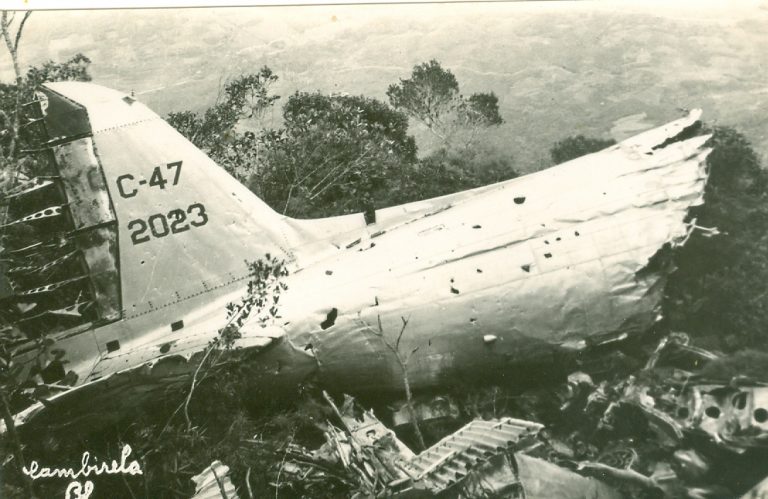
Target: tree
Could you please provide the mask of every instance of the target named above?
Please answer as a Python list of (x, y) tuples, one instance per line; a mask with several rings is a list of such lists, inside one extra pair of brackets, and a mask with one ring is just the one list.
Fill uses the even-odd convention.
[(408, 115), (375, 99), (358, 96), (297, 92), (288, 98), (283, 107), (283, 124), (282, 128), (240, 131), (238, 125), (244, 120), (261, 114), (280, 98), (269, 94), (269, 88), (278, 79), (268, 67), (262, 68), (259, 73), (240, 76), (229, 82), (215, 105), (201, 114), (188, 111), (171, 113), (167, 121), (231, 174), (240, 180), (278, 212), (297, 217), (329, 216), (360, 211), (369, 212), (376, 208), (448, 193), (517, 175), (508, 163), (509, 158), (491, 158), (487, 151), (468, 147), (480, 128), (497, 125), (503, 122), (498, 113), (498, 99), (493, 93), (479, 93), (465, 99), (458, 94), (458, 85), (452, 74), (443, 70), (436, 61), (422, 66), (419, 78), (433, 79), (437, 82), (429, 87), (435, 97), (426, 97), (417, 111), (439, 129), (443, 111), (450, 107), (455, 113), (451, 118), (450, 127), (462, 127), (469, 138), (464, 147), (442, 151), (424, 161), (418, 161), (415, 139), (408, 134)]
[(407, 117), (377, 100), (360, 96), (330, 95), (297, 92), (289, 98), (283, 109), (284, 129), (263, 134), (264, 154), (260, 161), (260, 172), (251, 179), (250, 186), (266, 202), (282, 213), (298, 217), (323, 216), (369, 210), (386, 200), (390, 181), (398, 178), (402, 170), (416, 160), (416, 147), (414, 139), (407, 134)]
[(433, 133), (443, 140), (447, 139), (448, 134), (446, 116), (454, 114), (460, 103), (460, 99), (458, 81), (450, 71), (444, 70), (436, 59), (413, 67), (411, 78), (407, 79), (401, 79), (398, 85), (390, 85), (386, 93), (393, 108), (402, 110), (412, 117), (424, 123), (429, 129)]
[[(703, 229), (696, 229), (686, 244), (676, 252), (675, 261), (678, 270), (671, 275), (667, 288), (664, 308), (672, 329), (687, 331), (704, 346), (730, 351), (748, 348), (766, 349), (766, 336), (765, 325), (768, 320), (768, 223), (768, 174), (761, 166), (757, 155), (744, 135), (730, 127), (718, 126), (711, 129), (713, 152), (708, 156), (709, 177), (704, 204), (692, 210), (696, 225)], [(717, 234), (706, 228), (717, 228)]]
[[(375, 208), (449, 193), (516, 176), (508, 160), (483, 149), (442, 150), (422, 161), (418, 160), (415, 140), (408, 132), (408, 116), (378, 100), (359, 96), (298, 92), (288, 98), (283, 107), (283, 124), (282, 128), (240, 132), (237, 127), (240, 122), (269, 108), (279, 97), (270, 95), (267, 88), (278, 79), (266, 66), (256, 75), (240, 76), (225, 86), (223, 95), (213, 107), (200, 114), (187, 111), (171, 113), (167, 120), (227, 171), (240, 180), (277, 211), (296, 217), (328, 216), (360, 211), (369, 212)], [(502, 122), (497, 112), (498, 100), (493, 94), (476, 94), (460, 105), (466, 110), (459, 117), (467, 127), (489, 126)]]
[[(457, 79), (450, 70), (443, 69), (439, 62), (434, 60), (414, 66), (411, 77), (407, 79), (401, 79), (399, 84), (390, 85), (387, 91), (389, 101), (393, 108), (404, 112), (409, 116), (424, 124), (442, 143), (447, 148), (462, 145), (467, 149), (476, 141), (479, 130), (487, 127), (500, 125), (504, 122), (499, 113), (498, 98), (494, 93), (476, 93), (465, 99), (460, 93)], [(463, 137), (457, 137), (460, 131), (465, 133)]]
[(81, 53), (77, 53), (65, 62), (60, 63), (49, 60), (39, 67), (30, 67), (27, 72), (26, 77), (26, 82), (27, 86), (34, 88), (45, 82), (58, 81), (91, 81), (91, 76), (89, 73), (89, 68), (91, 61), (88, 57)]
[(170, 124), (232, 175), (243, 181), (254, 171), (261, 142), (253, 132), (238, 132), (237, 125), (243, 120), (259, 117), (281, 97), (270, 94), (270, 88), (279, 78), (265, 65), (256, 73), (242, 75), (228, 82), (215, 104), (201, 115), (190, 111), (172, 112), (165, 119)]
[(3, 11), (0, 21), (0, 29), (13, 65), (15, 80), (15, 92), (11, 91), (14, 86), (4, 86), (1, 90), (0, 99), (2, 124), (3, 128), (2, 134), (6, 147), (2, 152), (4, 159), (15, 156), (20, 123), (22, 96), (20, 92), (24, 83), (19, 61), (19, 45), (25, 24), (31, 14), (30, 10), (26, 12), (16, 28), (15, 35), (13, 31), (13, 25), (16, 13), (9, 15), (8, 11)]
[(420, 160), (410, 168), (403, 169), (399, 184), (394, 185), (390, 195), (391, 204), (398, 204), (432, 198), (511, 179), (519, 176), (513, 165), (513, 158), (507, 155), (500, 154), (492, 148), (476, 147), (475, 148), (455, 150), (441, 149)]
[(467, 108), (465, 115), (465, 119), (470, 123), (485, 126), (501, 125), (504, 122), (499, 113), (498, 98), (493, 92), (488, 93), (477, 93), (470, 96), (466, 104)]
[(393, 355), (400, 369), (403, 383), (403, 387), (406, 397), (406, 406), (408, 409), (411, 420), (412, 427), (420, 447), (418, 451), (424, 451), (427, 447), (419, 425), (418, 418), (413, 401), (413, 397), (409, 379), (408, 364), (413, 355), (420, 349), (420, 346), (413, 347), (408, 353), (401, 350), (401, 341), (410, 319), (405, 317), (401, 317), (402, 326), (394, 342), (390, 339), (386, 335), (382, 325), (381, 317), (377, 315), (377, 330), (369, 326), (368, 331), (381, 340), (384, 345)]
[(615, 140), (609, 139), (589, 138), (582, 135), (577, 135), (562, 140), (555, 143), (550, 150), (550, 153), (553, 163), (557, 165), (582, 156), (588, 154), (602, 150), (615, 144)]
[[(16, 24), (16, 16), (21, 14), (4, 12), (0, 19), (0, 30), (13, 66), (14, 78), (12, 83), (0, 83), (0, 211), (0, 225), (30, 208), (24, 201), (17, 199), (10, 200), (9, 195), (15, 193), (20, 184), (37, 175), (56, 175), (49, 168), (46, 160), (25, 154), (25, 149), (30, 149), (47, 138), (38, 130), (26, 126), (30, 121), (23, 104), (34, 99), (34, 92), (41, 83), (54, 80), (91, 80), (87, 70), (91, 60), (79, 53), (64, 63), (49, 61), (38, 67), (31, 67), (23, 74), (20, 55), (20, 43), (25, 25), (30, 16), (29, 10)], [(41, 396), (45, 388), (39, 376), (45, 377), (45, 369), (56, 361), (43, 365), (44, 359), (55, 358), (53, 343), (47, 336), (50, 331), (34, 328), (27, 321), (22, 328), (19, 320), (24, 313), (22, 303), (16, 304), (12, 295), (4, 293), (0, 297), (0, 408), (17, 466), (21, 469), (24, 465), (23, 449), (15, 428), (13, 414), (31, 401)], [(37, 227), (16, 226), (0, 228), (0, 245), (4, 260), (0, 267), (0, 280), (7, 283), (6, 262), (16, 266), (40, 264), (34, 259), (27, 259), (22, 263), (9, 255), (9, 250), (26, 246), (29, 239), (39, 241), (50, 236)], [(27, 365), (19, 362), (15, 355), (17, 348), (23, 345), (31, 351), (32, 361)], [(34, 497), (33, 485), (26, 480), (26, 497)], [(15, 279), (24, 280), (15, 275)]]

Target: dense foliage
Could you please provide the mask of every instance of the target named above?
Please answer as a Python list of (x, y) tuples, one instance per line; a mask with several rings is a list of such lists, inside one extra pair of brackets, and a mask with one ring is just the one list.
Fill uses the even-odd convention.
[[(425, 158), (418, 158), (415, 140), (408, 132), (409, 116), (419, 118), (373, 98), (358, 96), (297, 92), (289, 97), (282, 108), (282, 125), (278, 128), (252, 128), (253, 118), (274, 105), (279, 98), (268, 91), (277, 78), (266, 66), (256, 74), (241, 75), (226, 85), (219, 102), (201, 114), (188, 111), (172, 113), (167, 117), (169, 123), (214, 159), (219, 165), (251, 188), (257, 195), (278, 212), (294, 217), (309, 218), (370, 211), (378, 208), (450, 193), (517, 176), (510, 157), (501, 155), (475, 141), (479, 129), (501, 123), (497, 97), (491, 93), (475, 94), (465, 100), (458, 93), (458, 83), (451, 73), (442, 69), (437, 61), (430, 61), (429, 72), (445, 80), (445, 88), (438, 82), (434, 91), (448, 101), (423, 105), (435, 110), (434, 127), (449, 123), (437, 108), (447, 106), (452, 114), (450, 124), (454, 139), (447, 137), (444, 146)], [(408, 92), (411, 105), (418, 107), (413, 92)]]
[[(34, 99), (34, 92), (41, 83), (54, 80), (89, 80), (88, 67), (90, 60), (81, 53), (62, 63), (49, 61), (38, 67), (29, 68), (25, 74), (21, 71), (19, 61), (19, 43), (24, 25), (31, 14), (27, 11), (15, 25), (16, 15), (3, 12), (0, 24), (3, 39), (12, 62), (15, 75), (14, 82), (0, 85), (0, 412), (5, 428), (6, 436), (0, 442), (1, 455), (10, 456), (2, 461), (4, 467), (12, 462), (16, 469), (22, 468), (25, 462), (23, 444), (16, 431), (12, 414), (19, 408), (40, 397), (40, 392), (46, 389), (43, 379), (46, 368), (60, 361), (53, 349), (53, 341), (46, 337), (56, 329), (56, 324), (49, 324), (47, 328), (19, 328), (17, 320), (27, 311), (35, 308), (36, 304), (14, 299), (14, 289), (8, 277), (8, 266), (29, 265), (41, 265), (34, 259), (27, 259), (22, 263), (10, 256), (5, 249), (23, 247), (31, 241), (41, 241), (43, 237), (50, 238), (53, 232), (43, 224), (36, 227), (27, 227), (23, 225), (6, 226), (8, 221), (19, 215), (25, 209), (23, 201), (12, 207), (6, 198), (23, 184), (36, 176), (53, 174), (48, 169), (46, 159), (25, 154), (25, 150), (38, 145), (44, 138), (40, 132), (26, 126), (29, 120), (23, 104)], [(26, 342), (31, 347), (33, 361), (28, 364), (19, 363), (14, 352)], [(30, 480), (18, 480), (26, 497), (33, 496)], [(56, 304), (55, 297), (49, 299), (51, 304)], [(0, 488), (0, 496), (8, 491)]]
[(366, 211), (386, 203), (391, 182), (416, 161), (416, 147), (414, 139), (407, 134), (407, 118), (377, 100), (360, 96), (323, 95), (319, 93), (297, 93), (289, 97), (283, 109), (284, 127), (272, 135), (266, 144), (259, 171), (250, 177), (249, 184), (266, 202), (285, 214), (303, 217), (319, 216)]
[(224, 86), (223, 95), (214, 106), (205, 111), (202, 115), (189, 111), (171, 113), (166, 117), (167, 121), (197, 146), (210, 154), (216, 155), (220, 147), (229, 140), (236, 126), (241, 120), (261, 114), (275, 102), (279, 97), (269, 95), (269, 87), (278, 79), (268, 67), (263, 67), (259, 72), (240, 76), (230, 81)]
[[(672, 275), (667, 288), (668, 299), (665, 305), (672, 329), (687, 331), (707, 347), (730, 351), (747, 348), (766, 349), (768, 314), (767, 286), (768, 278), (768, 173), (760, 164), (759, 158), (744, 135), (730, 127), (718, 126), (711, 130), (713, 151), (708, 158), (710, 175), (704, 204), (693, 211), (697, 225), (704, 229), (696, 230), (685, 246), (678, 251), (675, 260), (678, 270)], [(713, 235), (710, 228), (716, 228), (719, 234)]]
[(550, 155), (554, 164), (557, 165), (593, 152), (597, 152), (615, 144), (615, 140), (607, 139), (589, 138), (582, 135), (576, 135), (556, 142), (550, 150)]

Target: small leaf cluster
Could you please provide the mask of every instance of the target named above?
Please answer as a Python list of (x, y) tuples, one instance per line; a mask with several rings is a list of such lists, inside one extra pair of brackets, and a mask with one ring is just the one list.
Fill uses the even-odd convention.
[(227, 325), (219, 331), (218, 343), (225, 348), (231, 348), (236, 340), (241, 337), (240, 330), (247, 321), (255, 319), (262, 327), (266, 327), (273, 319), (277, 317), (279, 300), (281, 293), (289, 288), (283, 280), (289, 273), (284, 261), (267, 253), (263, 258), (246, 263), (248, 267), (250, 276), (245, 294), (239, 303), (230, 303), (226, 305), (227, 317)]

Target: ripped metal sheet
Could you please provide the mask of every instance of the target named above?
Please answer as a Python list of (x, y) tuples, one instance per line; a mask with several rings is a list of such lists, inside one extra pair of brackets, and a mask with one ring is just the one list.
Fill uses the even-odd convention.
[(363, 410), (359, 415), (353, 398), (345, 394), (344, 404), (339, 411), (342, 421), (356, 442), (364, 446), (376, 447), (380, 450), (387, 450), (395, 452), (401, 460), (413, 459), (415, 456), (412, 451), (399, 440), (394, 432), (381, 423), (371, 410)]
[[(583, 346), (589, 338), (642, 333), (657, 320), (669, 265), (648, 266), (663, 248), (684, 242), (691, 229), (685, 220), (688, 209), (701, 202), (706, 179), (707, 135), (653, 149), (656, 143), (634, 142), (624, 143), (551, 169), (486, 188), (477, 196), (464, 196), (398, 227), (373, 224), (367, 230), (387, 232), (371, 241), (338, 251), (336, 256), (302, 271), (301, 278), (292, 280), (290, 293), (282, 300), (281, 315), (293, 325), (289, 330), (296, 343), (312, 345), (325, 382), (340, 389), (379, 389), (391, 379), (390, 389), (401, 389), (398, 362), (385, 342), (394, 343), (403, 316), (410, 319), (402, 344), (403, 353), (418, 349), (407, 366), (414, 385), (436, 385), (445, 381), (445, 373), (461, 369), (465, 373), (499, 370), (517, 361), (550, 356), (559, 346)], [(695, 112), (673, 129), (692, 127), (699, 116)], [(376, 334), (379, 317), (383, 326), (384, 335)], [(496, 336), (496, 342), (482, 341), (488, 335)], [(332, 316), (332, 326), (323, 327)]]
[(709, 435), (715, 442), (737, 449), (768, 446), (768, 386), (747, 386), (715, 384), (700, 384), (686, 387), (678, 400), (676, 415), (680, 424), (689, 429), (698, 429)]
[[(99, 338), (99, 344), (114, 345), (115, 350), (107, 351), (108, 345), (91, 368), (90, 377), (77, 379), (77, 386), (49, 397), (44, 405), (36, 404), (16, 415), (17, 424), (24, 425), (30, 422), (50, 428), (66, 428), (74, 424), (98, 428), (118, 420), (137, 406), (166, 398), (169, 393), (178, 393), (190, 384), (192, 376), (205, 354), (211, 338), (211, 334), (191, 334), (187, 329), (182, 329), (168, 336), (163, 343), (134, 346), (121, 344), (115, 337)], [(261, 330), (244, 333), (231, 349), (223, 352), (222, 358), (228, 360), (236, 359), (246, 365), (250, 378), (256, 382), (261, 381), (264, 387), (278, 392), (288, 386), (294, 386), (317, 369), (314, 359), (304, 351), (295, 348), (284, 336), (283, 332), (273, 329)], [(281, 370), (286, 365), (292, 366), (290, 372), (276, 380)], [(95, 406), (100, 408), (99, 413), (91, 413), (86, 409)], [(82, 334), (92, 334), (92, 329)], [(0, 429), (5, 428), (0, 421)]]
[[(457, 420), (460, 415), (460, 410), (456, 402), (450, 397), (438, 395), (427, 399), (420, 399), (412, 402), (413, 407), (417, 420), (423, 422), (430, 422), (438, 420)], [(395, 428), (399, 428), (408, 424), (412, 424), (412, 419), (410, 409), (407, 401), (403, 401), (392, 408), (392, 423)]]
[(199, 474), (191, 478), (195, 485), (195, 495), (190, 499), (238, 499), (239, 497), (233, 484), (229, 476), (230, 470), (228, 466), (217, 460)]
[(742, 495), (740, 499), (768, 499), (768, 476), (762, 480), (746, 493), (747, 494)]
[(3, 201), (13, 199), (53, 185), (54, 183), (52, 179), (43, 177), (36, 177), (22, 183), (12, 190), (4, 195)]
[(87, 276), (80, 276), (48, 284), (35, 288), (27, 290), (21, 291), (18, 294), (22, 296), (30, 295), (34, 294), (45, 293), (54, 291), (68, 284), (76, 282), (81, 280), (87, 278)]
[(462, 498), (485, 497), (502, 497), (536, 499), (560, 498), (569, 499), (617, 499), (622, 497), (616, 490), (597, 479), (585, 477), (546, 461), (514, 451), (532, 443), (543, 426), (537, 423), (509, 418), (488, 421), (476, 420), (421, 453), (407, 464), (416, 475), (412, 484), (413, 490), (425, 490), (436, 496)]
[(28, 215), (0, 226), (2, 228), (22, 223), (26, 223), (40, 220), (53, 217), (60, 216), (63, 212), (63, 206), (51, 206)]
[(529, 499), (548, 499), (552, 498), (571, 499), (617, 499), (625, 497), (615, 489), (595, 478), (582, 476), (544, 460), (521, 454), (516, 454), (515, 458), (519, 480), (525, 493), (524, 498)]
[(63, 308), (52, 310), (48, 310), (47, 313), (53, 315), (67, 316), (76, 317), (82, 317), (81, 307), (85, 307), (93, 302), (79, 302)]
[(42, 265), (34, 266), (15, 267), (8, 270), (7, 273), (41, 273), (63, 263), (77, 254), (77, 250), (66, 253), (53, 260)]

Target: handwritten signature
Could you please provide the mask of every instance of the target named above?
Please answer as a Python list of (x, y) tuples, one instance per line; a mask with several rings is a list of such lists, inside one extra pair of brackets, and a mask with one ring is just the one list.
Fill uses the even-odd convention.
[(107, 474), (143, 475), (140, 464), (135, 460), (127, 461), (132, 451), (130, 445), (126, 444), (122, 448), (120, 462), (115, 460), (96, 462), (96, 457), (91, 464), (91, 454), (87, 451), (83, 453), (80, 468), (66, 467), (41, 467), (37, 461), (32, 461), (29, 466), (23, 468), (23, 473), (33, 480), (44, 478), (67, 478), (71, 480), (65, 491), (65, 499), (88, 499), (94, 491), (93, 481), (87, 480), (83, 483), (79, 482), (81, 478), (86, 478), (92, 475), (96, 476)]

